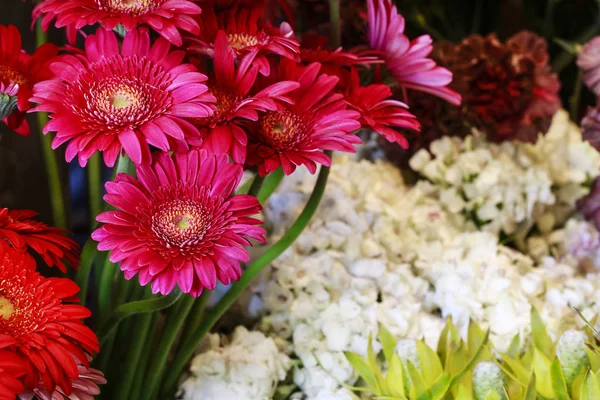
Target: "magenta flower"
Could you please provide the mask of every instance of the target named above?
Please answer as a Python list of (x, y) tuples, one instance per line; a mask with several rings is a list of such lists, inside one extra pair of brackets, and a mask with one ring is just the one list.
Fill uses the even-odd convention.
[(120, 50), (115, 33), (100, 28), (95, 35), (88, 36), (85, 45), (85, 53), (80, 55), (65, 55), (49, 66), (57, 77), (35, 84), (33, 101), (40, 104), (33, 110), (49, 112), (51, 120), (44, 128), (43, 133), (57, 132), (52, 144), (54, 149), (67, 142), (66, 159), (70, 162), (77, 154), (80, 165), (85, 166), (89, 158), (98, 151), (103, 152), (105, 163), (112, 167), (122, 148), (136, 164), (150, 161), (150, 144), (164, 151), (187, 149), (187, 138), (200, 136), (198, 130), (184, 118), (211, 116), (213, 112), (211, 103), (215, 100), (204, 83), (208, 77), (198, 72), (192, 64), (181, 64), (185, 54), (181, 51), (170, 52), (170, 46), (166, 39), (159, 38), (151, 46), (149, 32), (145, 29), (132, 31), (125, 36)]
[(577, 60), (577, 65), (583, 70), (583, 79), (586, 85), (596, 96), (600, 96), (600, 36), (596, 36), (584, 45), (579, 54)]
[(261, 207), (256, 198), (248, 195), (232, 195), (242, 176), (242, 166), (230, 163), (226, 155), (213, 156), (203, 149), (182, 153), (177, 153), (172, 157), (165, 153), (155, 153), (152, 164), (137, 166), (137, 180), (126, 174), (119, 174), (115, 181), (106, 183), (107, 194), (103, 198), (118, 210), (101, 213), (96, 220), (105, 224), (91, 235), (99, 243), (98, 250), (112, 250), (110, 257), (111, 262), (119, 262), (127, 280), (139, 273), (139, 283), (144, 286), (151, 282), (153, 293), (169, 294), (177, 283), (183, 292), (196, 297), (205, 289), (214, 289), (218, 280), (225, 284), (238, 279), (241, 274), (240, 262), (249, 261), (249, 255), (244, 246), (250, 245), (248, 238), (264, 242), (265, 229), (257, 226), (262, 222), (251, 217), (259, 212)]
[(447, 69), (436, 65), (435, 61), (427, 57), (433, 51), (432, 40), (429, 35), (423, 35), (411, 41), (404, 33), (405, 21), (390, 0), (367, 0), (368, 14), (368, 39), (370, 47), (382, 53), (386, 66), (401, 86), (429, 93), (439, 97), (458, 106), (461, 102), (461, 95), (446, 86), (452, 81), (452, 73)]

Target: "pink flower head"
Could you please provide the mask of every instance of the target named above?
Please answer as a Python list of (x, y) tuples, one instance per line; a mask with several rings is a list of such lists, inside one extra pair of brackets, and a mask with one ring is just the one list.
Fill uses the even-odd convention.
[(584, 45), (579, 54), (577, 60), (577, 65), (583, 70), (583, 79), (586, 85), (596, 96), (600, 96), (600, 36), (596, 36)]
[(371, 48), (382, 53), (387, 67), (391, 73), (401, 86), (430, 93), (456, 105), (461, 104), (461, 96), (456, 92), (446, 87), (452, 80), (452, 73), (447, 69), (436, 65), (435, 61), (426, 57), (433, 51), (432, 40), (429, 35), (422, 35), (411, 41), (404, 33), (405, 21), (390, 0), (367, 0), (368, 14), (368, 40)]
[(278, 82), (265, 88), (257, 93), (251, 95), (251, 89), (254, 87), (258, 72), (258, 66), (252, 66), (256, 51), (247, 54), (236, 64), (234, 50), (229, 46), (226, 33), (220, 30), (215, 41), (214, 58), (214, 72), (208, 80), (209, 93), (216, 97), (216, 109), (214, 115), (206, 118), (196, 118), (191, 121), (200, 129), (202, 139), (190, 140), (191, 145), (200, 145), (214, 154), (229, 154), (236, 163), (243, 164), (246, 158), (246, 147), (248, 143), (248, 138), (243, 128), (239, 126), (238, 121), (243, 120), (257, 121), (259, 111), (275, 110), (277, 106), (276, 101), (290, 102), (284, 95), (299, 86), (298, 82), (286, 81)]
[(419, 131), (421, 126), (415, 116), (408, 111), (408, 106), (402, 102), (390, 98), (393, 94), (391, 89), (386, 84), (373, 84), (366, 86), (360, 86), (358, 74), (354, 71), (348, 88), (346, 94), (346, 100), (353, 108), (360, 112), (360, 122), (363, 128), (367, 128), (377, 132), (390, 142), (398, 144), (406, 150), (409, 145), (407, 140), (396, 128), (404, 128)]
[(332, 161), (322, 150), (338, 150), (355, 153), (354, 145), (360, 143), (360, 139), (351, 132), (360, 128), (359, 113), (348, 108), (343, 95), (333, 92), (339, 78), (320, 73), (321, 66), (318, 62), (305, 67), (284, 59), (279, 66), (280, 79), (295, 80), (301, 85), (290, 94), (293, 104), (281, 103), (277, 110), (264, 113), (250, 129), (250, 143), (248, 147), (247, 165), (258, 165), (259, 174), (264, 176), (282, 166), (284, 173), (288, 175), (294, 172), (297, 166), (305, 165), (311, 173), (316, 173), (317, 163), (329, 166)]
[(215, 43), (218, 31), (225, 31), (230, 45), (234, 50), (237, 56), (240, 57), (250, 52), (256, 51), (256, 56), (253, 63), (259, 66), (259, 72), (267, 77), (270, 73), (270, 65), (267, 58), (268, 55), (274, 55), (298, 61), (300, 52), (299, 45), (290, 26), (285, 22), (278, 28), (271, 25), (264, 20), (264, 0), (237, 0), (230, 7), (218, 13), (212, 1), (207, 1), (203, 9), (204, 13), (200, 19), (201, 35), (186, 35), (188, 42), (188, 49), (192, 52), (213, 56)]
[(99, 386), (107, 383), (102, 372), (92, 368), (88, 368), (83, 365), (78, 365), (79, 377), (72, 380), (72, 390), (69, 396), (65, 394), (63, 389), (59, 386), (53, 391), (48, 391), (41, 382), (40, 386), (32, 390), (27, 391), (19, 396), (20, 400), (32, 400), (36, 399), (41, 400), (94, 400), (97, 395), (101, 393)]
[(110, 257), (111, 262), (119, 262), (127, 280), (139, 273), (140, 285), (151, 283), (153, 293), (169, 294), (177, 283), (183, 292), (198, 297), (205, 288), (214, 289), (218, 280), (227, 284), (241, 276), (240, 262), (249, 261), (248, 251), (243, 247), (250, 245), (249, 238), (264, 242), (265, 229), (257, 226), (262, 222), (249, 216), (259, 213), (261, 207), (256, 198), (248, 195), (232, 195), (242, 176), (242, 167), (229, 162), (228, 157), (224, 155), (215, 156), (202, 149), (176, 154), (172, 157), (165, 153), (155, 153), (152, 164), (137, 166), (137, 180), (126, 174), (119, 174), (115, 181), (106, 183), (107, 194), (103, 198), (118, 210), (101, 213), (96, 220), (105, 224), (93, 233), (92, 237), (99, 242), (98, 250), (112, 250)]
[(80, 165), (85, 166), (89, 158), (98, 151), (102, 151), (107, 165), (112, 167), (122, 148), (136, 164), (150, 161), (150, 144), (164, 151), (187, 148), (186, 138), (199, 136), (199, 131), (184, 118), (211, 116), (214, 98), (204, 83), (208, 77), (198, 72), (192, 64), (181, 64), (185, 54), (181, 51), (170, 52), (170, 44), (163, 38), (159, 38), (151, 45), (147, 29), (131, 31), (126, 35), (120, 48), (115, 33), (100, 28), (95, 35), (91, 35), (86, 39), (84, 55), (64, 55), (49, 68), (57, 75), (53, 79), (35, 84), (33, 101), (40, 104), (33, 110), (50, 112), (51, 121), (44, 127), (43, 133), (57, 132), (52, 144), (54, 149), (67, 142), (66, 159), (70, 162), (77, 154)]
[(43, 0), (34, 8), (33, 15), (34, 21), (41, 17), (42, 28), (46, 31), (54, 19), (56, 28), (67, 27), (71, 41), (74, 39), (76, 32), (86, 26), (101, 24), (106, 29), (111, 30), (120, 24), (129, 32), (141, 25), (146, 25), (151, 27), (164, 38), (176, 46), (182, 46), (182, 38), (178, 29), (195, 34), (199, 34), (199, 27), (197, 21), (192, 17), (200, 14), (202, 10), (193, 0)]

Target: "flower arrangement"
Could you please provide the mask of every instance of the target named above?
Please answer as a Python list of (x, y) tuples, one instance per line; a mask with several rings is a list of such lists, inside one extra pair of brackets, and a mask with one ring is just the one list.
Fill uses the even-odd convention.
[[(553, 71), (548, 41), (535, 32), (523, 31), (508, 36), (471, 34), (452, 41), (432, 39), (439, 34), (416, 9), (387, 0), (348, 1), (224, 0), (37, 0), (31, 20), (39, 42), (33, 53), (25, 52), (19, 28), (0, 24), (0, 118), (10, 135), (42, 137), (54, 225), (38, 221), (36, 212), (0, 205), (0, 400), (127, 399), (243, 400), (460, 399), (600, 399), (600, 354), (596, 329), (600, 289), (600, 168), (598, 107), (590, 107), (579, 127), (577, 108), (583, 85), (598, 95), (597, 37), (586, 44), (558, 41), (581, 70), (569, 113), (561, 108), (559, 73)], [(87, 171), (90, 223), (81, 242), (72, 237), (63, 179), (57, 174), (63, 160)], [(47, 30), (59, 31), (66, 39), (60, 46), (48, 42)], [(431, 34), (412, 35), (414, 19)], [(28, 122), (29, 114), (36, 114), (38, 131)]]

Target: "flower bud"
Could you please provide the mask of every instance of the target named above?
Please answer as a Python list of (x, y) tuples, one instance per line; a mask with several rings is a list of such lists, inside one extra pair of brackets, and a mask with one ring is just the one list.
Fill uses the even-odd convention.
[(505, 400), (506, 398), (504, 389), (505, 381), (502, 371), (498, 365), (491, 361), (485, 361), (477, 364), (473, 372), (473, 391), (475, 400), (484, 400), (490, 392), (495, 392), (499, 395), (501, 399)]
[(17, 96), (12, 96), (6, 93), (0, 93), (0, 120), (1, 120), (7, 117), (15, 111), (17, 107)]
[(566, 383), (570, 387), (582, 367), (589, 365), (589, 362), (586, 350), (585, 341), (587, 339), (587, 335), (581, 331), (573, 329), (565, 331), (558, 341), (556, 354), (561, 364)]

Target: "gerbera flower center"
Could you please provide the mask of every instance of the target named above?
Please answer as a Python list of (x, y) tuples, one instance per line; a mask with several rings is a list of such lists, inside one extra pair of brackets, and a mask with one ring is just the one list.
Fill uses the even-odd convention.
[(25, 85), (28, 81), (26, 77), (16, 69), (10, 67), (5, 65), (0, 65), (0, 82), (3, 82), (7, 84), (12, 83), (19, 85)]
[(163, 205), (158, 209), (152, 217), (152, 230), (156, 236), (164, 242), (167, 248), (192, 246), (202, 239), (209, 228), (211, 219), (206, 209), (199, 203), (189, 200), (183, 200), (177, 199)]
[(163, 0), (96, 0), (96, 4), (98, 5), (99, 9), (111, 12), (121, 13), (136, 16), (142, 15), (155, 10), (166, 1)]
[(8, 319), (14, 314), (15, 310), (14, 306), (12, 304), (6, 297), (0, 296), (0, 318)]
[(276, 111), (274, 112), (269, 112), (260, 119), (259, 135), (258, 139), (267, 144), (275, 150), (285, 150), (302, 141), (306, 136), (307, 128), (303, 119), (298, 116), (287, 111), (280, 112)]
[(228, 121), (228, 120), (234, 116), (235, 110), (239, 103), (240, 97), (233, 90), (226, 88), (215, 86), (209, 86), (209, 93), (213, 95), (216, 99), (215, 107), (216, 107), (212, 116), (204, 118), (195, 118), (191, 121), (196, 125), (202, 127), (213, 127)]
[(228, 34), (228, 40), (230, 45), (233, 49), (238, 51), (251, 46), (255, 46), (260, 43), (257, 37), (246, 33), (237, 33), (235, 34)]

